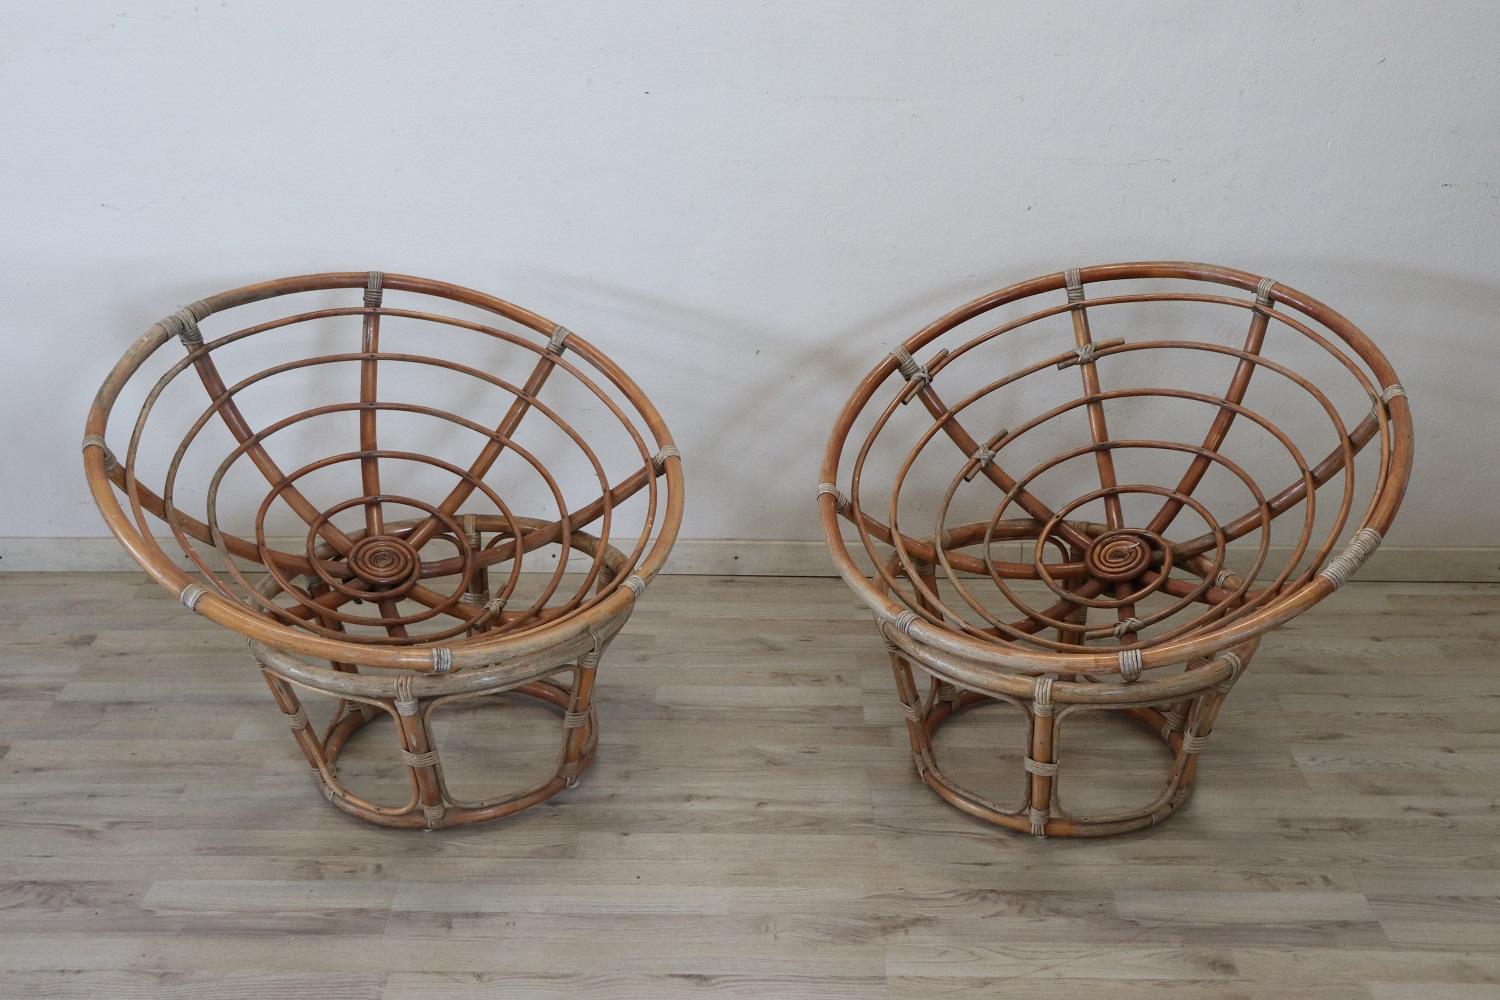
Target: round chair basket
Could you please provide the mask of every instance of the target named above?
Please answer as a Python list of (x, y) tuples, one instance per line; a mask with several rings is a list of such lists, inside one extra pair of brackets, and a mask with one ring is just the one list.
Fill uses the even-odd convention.
[[(378, 272), (348, 272), (286, 278), (224, 292), (190, 304), (149, 328), (108, 376), (88, 417), (82, 452), (89, 485), (109, 528), (137, 562), (190, 610), (244, 635), (324, 794), (340, 809), (378, 824), (431, 829), (487, 820), (519, 811), (573, 785), (592, 759), (598, 737), (593, 688), (600, 658), (667, 557), (680, 523), (683, 487), (680, 457), (660, 416), (632, 379), (583, 337), (507, 301), (440, 281)], [(475, 793), (445, 770), (443, 735), (473, 708), (521, 701), (560, 721), (540, 745), (557, 755), (549, 770), (488, 766)], [(383, 755), (373, 730), (359, 738), (392, 780), (381, 797), (340, 776), (340, 757), (365, 725), (390, 723), (396, 743)], [(131, 415), (109, 427), (111, 414), (129, 405)]]
[[(841, 575), (873, 610), (887, 644), (918, 775), (942, 798), (971, 815), (1040, 837), (1106, 835), (1154, 825), (1186, 801), (1223, 701), (1266, 633), (1330, 595), (1375, 551), (1400, 505), (1412, 464), (1412, 425), (1408, 402), (1388, 360), (1350, 320), (1299, 291), (1246, 272), (1192, 263), (1128, 263), (1073, 269), (1024, 281), (961, 306), (905, 341), (863, 378), (836, 421), (823, 461), (817, 494), (825, 537)], [(1091, 732), (1123, 716), (1163, 743), (1166, 777), (1127, 801), (1092, 802), (1071, 768), (1102, 755), (1106, 789), (1120, 752), (1089, 754)], [(950, 766), (968, 744), (938, 733), (941, 726), (983, 704), (1014, 720), (1014, 791), (978, 789)]]

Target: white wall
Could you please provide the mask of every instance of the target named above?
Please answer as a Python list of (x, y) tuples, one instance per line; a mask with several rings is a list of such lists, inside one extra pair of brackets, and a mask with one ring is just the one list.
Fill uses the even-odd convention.
[(1411, 395), (1420, 435), (1415, 489), (1390, 541), (1399, 546), (1494, 544), (1496, 533), (1500, 171), (1500, 4), (1188, 3), (556, 3), (80, 2), (0, 5), (0, 262), (6, 426), (0, 536), (102, 536), (76, 457), (83, 415), (104, 372), (145, 326), (187, 300), (253, 280), (316, 270), (380, 268), (442, 277), (512, 298), (583, 332), (636, 374), (676, 430), (691, 478), (686, 538), (813, 538), (812, 491), (826, 427), (860, 371), (926, 320), (982, 290), (1077, 263), (1153, 258), (1202, 259), (1275, 275), (1345, 311), (1387, 350)]

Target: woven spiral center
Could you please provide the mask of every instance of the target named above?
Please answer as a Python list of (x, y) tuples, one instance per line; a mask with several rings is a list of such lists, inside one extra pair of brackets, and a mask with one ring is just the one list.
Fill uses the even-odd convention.
[(390, 536), (375, 536), (361, 539), (353, 546), (348, 557), (350, 569), (363, 581), (373, 587), (394, 589), (409, 586), (416, 581), (420, 567), (420, 560), (415, 550), (403, 539)]
[(1130, 581), (1141, 575), (1151, 564), (1155, 543), (1146, 533), (1126, 528), (1109, 532), (1096, 538), (1085, 553), (1085, 563), (1091, 575), (1099, 579), (1118, 582)]

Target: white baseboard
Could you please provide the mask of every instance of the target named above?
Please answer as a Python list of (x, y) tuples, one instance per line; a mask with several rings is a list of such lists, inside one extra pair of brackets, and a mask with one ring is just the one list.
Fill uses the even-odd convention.
[[(745, 540), (679, 539), (665, 571), (693, 575), (782, 576), (822, 577), (835, 575), (833, 566), (822, 540)], [(1500, 582), (1500, 547), (1445, 548), (1439, 547), (1385, 547), (1378, 550), (1357, 574), (1360, 581), (1424, 582)], [(137, 570), (135, 564), (113, 538), (42, 538), (0, 537), (0, 572), (72, 571), (110, 572)], [(1273, 548), (1268, 558), (1269, 565), (1279, 565), (1278, 552)], [(295, 552), (301, 542), (275, 540)]]

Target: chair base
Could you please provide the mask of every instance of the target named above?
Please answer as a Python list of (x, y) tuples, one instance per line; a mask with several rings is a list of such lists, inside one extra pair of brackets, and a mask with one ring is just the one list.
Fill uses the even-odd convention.
[[(1158, 824), (1178, 810), (1192, 795), (1200, 756), (1232, 682), (1215, 681), (1159, 701), (1120, 704), (1107, 690), (1119, 686), (1101, 683), (1084, 685), (1090, 695), (1096, 687), (1100, 697), (1059, 702), (1029, 699), (997, 691), (979, 691), (957, 683), (934, 664), (920, 662), (909, 650), (891, 645), (891, 660), (918, 777), (944, 801), (979, 820), (1039, 837), (1097, 837), (1130, 832)], [(1084, 710), (1117, 712), (1138, 725), (1145, 737), (1160, 740), (1172, 754), (1161, 792), (1140, 807), (1091, 815), (1064, 811), (1057, 798), (1057, 785), (1067, 772), (1060, 736), (1067, 717)], [(936, 732), (976, 706), (1002, 702), (1018, 709), (1026, 720), (1025, 795), (1017, 806), (1005, 806), (964, 787), (944, 772), (933, 739)], [(926, 693), (919, 693), (917, 674), (928, 676)], [(1190, 676), (1195, 668), (1189, 665), (1184, 674)]]
[[(378, 825), (399, 828), (433, 830), (485, 822), (517, 813), (573, 787), (594, 759), (599, 730), (591, 697), (599, 654), (584, 654), (575, 662), (552, 665), (523, 677), (475, 686), (460, 672), (451, 675), (455, 690), (416, 694), (409, 673), (394, 678), (323, 668), (286, 669), (289, 657), (257, 650), (262, 672), (325, 797), (341, 811)], [(561, 741), (557, 764), (550, 776), (526, 788), (478, 801), (464, 800), (453, 793), (445, 779), (438, 745), (433, 734), (432, 717), (435, 710), (459, 700), (492, 700), (501, 695), (520, 695), (561, 711)], [(380, 804), (356, 794), (339, 779), (338, 760), (354, 735), (384, 714), (394, 721), (397, 753), (411, 776), (411, 799), (401, 804)], [(309, 723), (298, 694), (310, 692), (339, 700), (331, 722), (318, 734)], [(355, 679), (368, 687), (388, 687), (389, 694), (359, 695), (348, 690)], [(566, 685), (555, 679), (564, 674), (572, 676)]]
[[(1129, 832), (1156, 825), (1171, 815), (1190, 798), (1194, 785), (1191, 775), (1181, 782), (1153, 808), (1127, 818), (1093, 820), (1054, 813), (1046, 818), (1039, 833), (1026, 809), (1012, 810), (987, 802), (949, 779), (936, 765), (935, 754), (930, 767), (919, 754), (915, 758), (918, 777), (942, 799), (965, 813), (993, 824), (1040, 837), (1097, 837)], [(928, 746), (939, 728), (979, 705), (999, 703), (1002, 699), (973, 692), (959, 694), (956, 710), (949, 702), (939, 703), (923, 722)], [(1177, 756), (1181, 749), (1181, 733), (1163, 731), (1165, 715), (1149, 709), (1122, 709), (1122, 713), (1140, 726), (1148, 737), (1161, 740)]]

